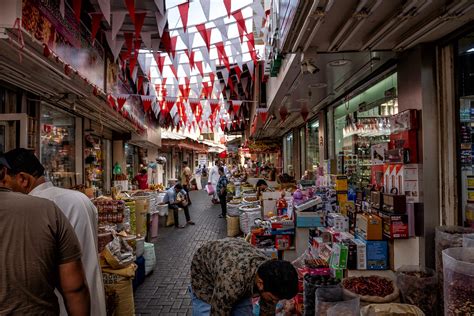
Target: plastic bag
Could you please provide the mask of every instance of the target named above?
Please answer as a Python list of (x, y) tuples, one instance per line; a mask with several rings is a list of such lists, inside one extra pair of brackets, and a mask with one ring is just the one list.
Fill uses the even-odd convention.
[(133, 254), (133, 250), (128, 243), (118, 236), (114, 234), (114, 239), (108, 244), (106, 246), (102, 253), (107, 263), (114, 269), (119, 269), (124, 268), (128, 266), (134, 262), (136, 258)]
[(415, 266), (402, 266), (396, 271), (397, 279), (397, 285), (400, 291), (403, 302), (409, 304), (417, 306), (427, 315), (434, 315), (436, 312), (436, 308), (438, 301), (438, 282), (436, 272), (433, 270), (425, 267)]
[(407, 304), (391, 303), (385, 304), (371, 304), (361, 308), (361, 316), (396, 316), (398, 315), (403, 316), (421, 316), (425, 315), (418, 307), (411, 305)]
[(445, 315), (474, 315), (474, 248), (465, 248), (459, 247), (457, 248), (451, 248), (443, 251), (444, 281), (444, 305)]
[(316, 301), (315, 303), (316, 294), (316, 290), (320, 288), (342, 287), (337, 283), (338, 281), (328, 276), (323, 276), (306, 274), (304, 277), (303, 290), (304, 288), (304, 316), (315, 316), (315, 309)]
[(348, 294), (344, 292), (342, 288), (338, 287), (332, 288), (320, 288), (316, 290), (316, 303), (315, 316), (322, 316), (331, 315), (358, 316), (360, 313), (360, 300), (359, 296), (348, 295)]
[(149, 275), (154, 269), (156, 264), (156, 258), (154, 244), (145, 242), (144, 248), (145, 268), (145, 275)]
[(215, 191), (215, 190), (212, 184), (207, 184), (206, 186), (206, 190), (208, 194), (208, 195), (212, 196), (210, 195), (214, 195)]
[(474, 234), (466, 234), (464, 235), (463, 236), (463, 247), (474, 247)]
[(178, 210), (173, 209), (169, 209), (168, 212), (166, 224), (167, 227), (172, 226), (175, 224), (174, 219), (174, 214), (175, 210), (177, 212)]

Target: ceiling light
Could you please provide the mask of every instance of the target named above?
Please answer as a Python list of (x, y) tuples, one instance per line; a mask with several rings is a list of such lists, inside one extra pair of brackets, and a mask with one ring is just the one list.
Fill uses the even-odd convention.
[(309, 88), (324, 88), (328, 86), (327, 83), (321, 82), (317, 83), (314, 83), (309, 85)]
[(471, 48), (466, 51), (467, 53), (471, 53), (474, 52), (474, 47), (472, 48)]
[(352, 60), (344, 59), (335, 59), (337, 60), (330, 61), (328, 64), (329, 66), (334, 67), (338, 67), (346, 65), (352, 62), (350, 61)]

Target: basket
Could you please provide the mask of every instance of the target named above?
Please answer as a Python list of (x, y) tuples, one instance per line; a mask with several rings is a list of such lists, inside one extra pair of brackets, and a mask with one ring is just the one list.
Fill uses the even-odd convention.
[(239, 217), (229, 216), (227, 216), (227, 236), (230, 237), (234, 237), (239, 235), (240, 233), (240, 221)]

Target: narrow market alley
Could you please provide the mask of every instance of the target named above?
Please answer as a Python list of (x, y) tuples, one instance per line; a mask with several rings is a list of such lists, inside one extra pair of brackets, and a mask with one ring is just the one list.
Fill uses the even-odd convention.
[[(202, 244), (209, 240), (224, 238), (226, 234), (226, 222), (218, 216), (220, 212), (220, 206), (212, 204), (205, 191), (194, 191), (190, 193), (193, 204), (190, 208), (191, 218), (197, 224), (183, 229), (177, 229), (173, 227), (160, 227), (159, 237), (155, 244), (155, 248), (157, 261), (154, 272), (146, 278), (144, 283), (140, 285), (135, 293), (135, 303), (136, 315), (191, 315), (191, 301), (187, 292), (190, 281), (189, 273), (191, 260), (194, 253)], [(184, 213), (180, 212), (180, 224), (185, 222)]]

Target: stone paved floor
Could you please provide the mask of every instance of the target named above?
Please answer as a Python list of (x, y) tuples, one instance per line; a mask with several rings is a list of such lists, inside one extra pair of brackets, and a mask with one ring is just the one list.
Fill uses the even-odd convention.
[[(155, 245), (157, 263), (154, 272), (146, 278), (145, 282), (138, 288), (135, 294), (135, 307), (137, 315), (191, 315), (191, 304), (187, 289), (190, 282), (190, 265), (193, 254), (205, 241), (223, 238), (227, 235), (225, 220), (217, 217), (220, 213), (220, 205), (213, 205), (205, 191), (192, 191), (190, 196), (193, 203), (190, 208), (191, 219), (196, 222), (196, 226), (188, 226), (184, 229), (166, 228), (160, 226), (158, 239)], [(180, 224), (185, 222), (184, 214), (180, 211)]]

